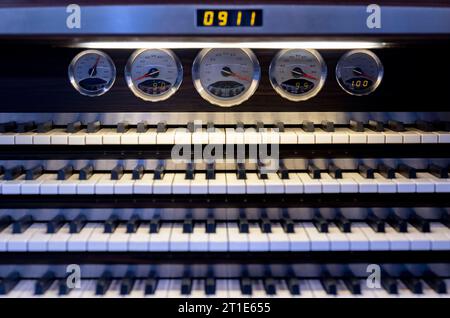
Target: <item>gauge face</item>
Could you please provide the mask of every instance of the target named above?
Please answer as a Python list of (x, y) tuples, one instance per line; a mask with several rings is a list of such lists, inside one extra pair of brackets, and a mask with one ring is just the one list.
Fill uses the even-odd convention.
[(343, 55), (336, 66), (336, 79), (343, 90), (352, 95), (362, 96), (372, 93), (380, 85), (383, 75), (383, 66), (380, 60), (373, 52), (366, 50), (353, 50)]
[(252, 96), (258, 85), (260, 77), (260, 68), (256, 57), (252, 51), (248, 49), (240, 49), (231, 48), (227, 49), (203, 49), (197, 56), (193, 64), (192, 73), (194, 84), (197, 90), (202, 97), (211, 103), (223, 107), (228, 107), (240, 104)]
[(292, 101), (304, 101), (314, 96), (320, 91), (324, 84), (327, 74), (327, 70), (326, 65), (320, 54), (316, 50), (294, 49), (287, 49), (279, 51), (270, 64), (269, 73), (270, 80), (273, 87), (282, 97)]
[(147, 101), (155, 102), (165, 100), (174, 94), (180, 86), (183, 78), (183, 68), (178, 58), (171, 50), (161, 49), (142, 49), (134, 52), (130, 57), (126, 65), (125, 72), (125, 76), (128, 86), (135, 95)]
[(107, 54), (97, 50), (86, 50), (75, 56), (69, 65), (68, 72), (70, 81), (76, 90), (82, 94), (88, 96), (99, 96), (107, 92), (111, 88), (114, 83), (116, 75), (116, 70), (113, 62)]

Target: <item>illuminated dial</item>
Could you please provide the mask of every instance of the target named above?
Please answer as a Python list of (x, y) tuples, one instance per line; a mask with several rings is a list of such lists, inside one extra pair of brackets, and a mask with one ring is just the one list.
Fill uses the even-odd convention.
[(282, 97), (292, 101), (301, 101), (306, 100), (314, 96), (320, 91), (324, 84), (327, 74), (327, 70), (326, 65), (320, 54), (316, 50), (294, 49), (288, 49), (279, 51), (272, 61), (269, 70), (269, 75), (272, 86)]
[(142, 49), (134, 52), (130, 57), (126, 65), (125, 72), (125, 76), (128, 86), (135, 95), (147, 101), (155, 102), (164, 100), (170, 97), (177, 91), (181, 84), (183, 76), (183, 68), (178, 58), (171, 50), (161, 49)]
[(114, 83), (116, 75), (116, 70), (113, 62), (109, 56), (102, 52), (97, 50), (86, 50), (75, 56), (69, 65), (68, 71), (69, 77), (71, 83), (77, 91), (84, 95), (93, 97), (94, 96), (99, 96), (107, 92), (111, 88)]
[(252, 51), (248, 49), (239, 49), (230, 48), (226, 49), (203, 49), (197, 56), (193, 64), (192, 73), (194, 84), (197, 90), (202, 97), (213, 104), (224, 107), (228, 107), (240, 104), (252, 96), (258, 85), (260, 77), (260, 68), (256, 57)]
[(383, 66), (380, 60), (373, 52), (366, 50), (354, 50), (349, 52), (348, 52), (341, 57), (336, 67), (336, 79), (343, 90), (352, 95), (362, 96), (372, 93), (380, 85), (383, 75)]

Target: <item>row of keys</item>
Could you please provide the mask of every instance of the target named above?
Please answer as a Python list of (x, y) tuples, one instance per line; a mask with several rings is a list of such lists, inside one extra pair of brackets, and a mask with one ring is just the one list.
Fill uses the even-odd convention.
[(371, 121), (366, 125), (357, 121), (351, 121), (349, 127), (335, 127), (332, 122), (325, 121), (318, 128), (311, 122), (305, 121), (300, 127), (290, 128), (279, 122), (272, 128), (266, 128), (262, 122), (250, 127), (246, 127), (241, 123), (232, 128), (218, 128), (209, 122), (206, 128), (200, 126), (196, 128), (193, 122), (184, 127), (170, 128), (163, 122), (154, 127), (150, 127), (147, 123), (142, 122), (133, 127), (125, 122), (119, 123), (116, 128), (105, 128), (97, 121), (84, 126), (79, 122), (71, 123), (65, 128), (55, 127), (51, 121), (36, 126), (34, 123), (6, 123), (0, 125), (0, 145), (103, 145), (117, 145), (160, 144), (164, 145), (183, 144), (315, 144), (367, 144), (450, 143), (450, 123), (436, 124), (420, 121), (413, 127), (406, 128), (403, 123), (395, 121), (389, 121), (387, 127), (381, 122)]
[(334, 222), (328, 222), (319, 218), (313, 222), (296, 222), (292, 221), (274, 222), (263, 220), (259, 222), (248, 222), (244, 220), (237, 222), (193, 222), (188, 220), (183, 223), (162, 223), (158, 221), (142, 222), (136, 217), (132, 217), (127, 223), (119, 222), (114, 218), (105, 222), (87, 222), (85, 216), (80, 216), (73, 221), (67, 222), (60, 216), (48, 223), (35, 222), (28, 216), (11, 224), (0, 219), (0, 252), (48, 252), (79, 251), (99, 252), (103, 251), (142, 252), (241, 252), (288, 251), (292, 252), (307, 251), (409, 251), (450, 250), (450, 231), (449, 226), (437, 221), (413, 220), (409, 222), (401, 219), (383, 220), (375, 220), (351, 222), (341, 220)]
[(382, 280), (381, 286), (377, 288), (369, 288), (365, 280), (353, 277), (338, 279), (333, 278), (311, 279), (300, 279), (296, 278), (282, 279), (275, 278), (255, 279), (244, 278), (240, 279), (217, 279), (213, 278), (195, 279), (188, 278), (178, 279), (161, 279), (153, 278), (141, 279), (128, 275), (121, 279), (113, 278), (107, 273), (97, 279), (82, 279), (80, 288), (72, 289), (67, 288), (65, 279), (56, 279), (52, 272), (48, 272), (40, 279), (21, 279), (14, 273), (0, 281), (0, 297), (26, 298), (39, 297), (48, 297), (53, 298), (60, 297), (83, 298), (101, 297), (110, 298), (128, 297), (135, 298), (147, 297), (170, 298), (188, 297), (192, 298), (199, 297), (239, 298), (244, 297), (276, 297), (289, 298), (293, 297), (316, 298), (338, 297), (373, 298), (404, 297), (449, 297), (450, 280), (436, 277), (426, 278), (389, 278)]

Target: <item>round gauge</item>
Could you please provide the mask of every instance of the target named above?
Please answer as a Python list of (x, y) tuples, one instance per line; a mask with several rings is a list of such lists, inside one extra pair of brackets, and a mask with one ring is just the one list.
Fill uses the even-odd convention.
[(373, 52), (366, 50), (353, 50), (343, 55), (338, 62), (336, 68), (336, 79), (343, 90), (352, 95), (362, 96), (372, 93), (380, 85), (383, 75), (383, 66), (380, 60)]
[(98, 50), (85, 50), (74, 57), (69, 66), (68, 71), (70, 82), (78, 92), (84, 95), (93, 97), (94, 96), (99, 96), (107, 92), (111, 88), (114, 83), (116, 75), (116, 71), (114, 63), (108, 55)]
[(316, 50), (296, 49), (286, 49), (278, 52), (271, 62), (269, 70), (269, 75), (272, 86), (282, 97), (292, 101), (303, 101), (313, 97), (320, 91), (324, 84), (327, 74), (327, 68), (325, 63), (320, 54)]
[(258, 61), (253, 52), (249, 49), (224, 48), (218, 49), (203, 49), (197, 56), (193, 64), (192, 73), (194, 84), (197, 90), (202, 97), (211, 103), (223, 107), (228, 107), (240, 104), (250, 98), (255, 91), (258, 85), (260, 77), (260, 69)]
[(138, 97), (142, 98), (143, 100), (155, 102), (165, 100), (174, 94), (180, 86), (183, 78), (183, 68), (178, 58), (171, 50), (163, 49), (142, 49), (134, 52), (130, 57), (125, 68), (125, 77), (130, 90)]

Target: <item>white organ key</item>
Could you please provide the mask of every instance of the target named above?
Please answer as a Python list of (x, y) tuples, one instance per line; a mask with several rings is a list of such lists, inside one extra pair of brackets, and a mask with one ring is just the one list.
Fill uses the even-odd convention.
[(227, 193), (230, 194), (245, 194), (246, 192), (246, 184), (245, 179), (238, 179), (236, 173), (227, 173), (226, 175)]
[(67, 246), (68, 242), (72, 235), (70, 232), (69, 222), (62, 227), (56, 233), (51, 235), (50, 239), (48, 241), (47, 247), (49, 252), (61, 252), (66, 251), (68, 250)]
[(413, 179), (409, 179), (398, 173), (395, 173), (395, 179), (392, 180), (394, 181), (397, 186), (397, 192), (400, 193), (412, 193), (416, 192), (416, 184)]
[(54, 131), (54, 129), (44, 133), (38, 133), (34, 134), (33, 139), (33, 144), (38, 145), (50, 145), (51, 143), (51, 139), (52, 131)]
[(296, 222), (294, 228), (294, 233), (289, 233), (287, 234), (289, 241), (290, 251), (294, 252), (295, 251), (310, 251), (311, 249), (311, 243), (308, 235), (305, 229), (301, 223)]
[[(197, 128), (192, 134), (192, 144), (208, 144), (209, 142), (209, 136), (205, 128)], [(229, 143), (228, 140), (228, 131), (227, 134), (227, 143)], [(227, 128), (227, 132), (228, 130), (230, 128)]]
[(108, 129), (104, 128), (106, 129), (101, 129), (100, 132), (102, 132), (103, 136), (103, 144), (113, 144), (117, 145), (121, 144), (121, 137), (122, 133), (117, 133), (117, 130), (115, 129)]
[(202, 279), (193, 279), (192, 282), (191, 293), (187, 296), (190, 298), (203, 298), (207, 297), (207, 296), (205, 292), (205, 281)]
[(439, 178), (427, 172), (425, 173), (417, 173), (417, 177), (421, 180), (423, 179), (428, 180), (434, 185), (435, 191), (435, 192), (440, 193), (446, 193), (450, 192), (450, 179), (448, 178)]
[(67, 242), (67, 251), (74, 251), (83, 252), (87, 251), (87, 245), (89, 241), (90, 237), (92, 233), (96, 227), (102, 227), (102, 223), (86, 223), (86, 224), (81, 230), (79, 233), (74, 233), (72, 234)]
[(390, 250), (395, 251), (407, 251), (411, 249), (411, 244), (406, 233), (402, 233), (398, 232), (388, 224), (385, 224), (385, 232), (390, 242)]
[(131, 233), (128, 242), (128, 251), (148, 251), (149, 249), (150, 239), (150, 235), (154, 235), (149, 233), (149, 226), (147, 225), (141, 224), (135, 233)]
[(172, 230), (170, 236), (170, 244), (169, 248), (171, 252), (178, 251), (183, 251), (185, 252), (189, 250), (189, 241), (190, 233), (183, 233), (183, 224), (179, 223), (174, 223), (172, 227)]
[(228, 296), (231, 298), (237, 298), (248, 297), (247, 295), (243, 295), (241, 291), (240, 281), (237, 279), (229, 279), (231, 280), (227, 280), (228, 292)]
[(284, 193), (285, 188), (283, 182), (280, 178), (276, 173), (267, 173), (267, 179), (264, 179), (263, 181), (265, 185), (265, 193), (278, 194)]
[(329, 238), (326, 233), (320, 233), (316, 228), (313, 223), (309, 222), (305, 222), (302, 224), (308, 236), (311, 243), (311, 251), (330, 251), (330, 242)]
[(330, 223), (328, 227), (329, 232), (326, 235), (328, 236), (330, 243), (330, 249), (333, 251), (349, 251), (350, 249), (350, 241), (346, 233), (341, 232), (341, 231), (335, 224), (331, 223)]
[(444, 224), (437, 222), (430, 222), (430, 231), (429, 235), (431, 239), (431, 249), (434, 250), (450, 250), (450, 230)]
[(27, 251), (32, 252), (44, 252), (48, 251), (48, 243), (50, 239), (54, 234), (52, 233), (47, 233), (47, 225), (43, 223), (38, 223), (38, 229), (29, 240), (27, 246)]
[(59, 193), (59, 186), (61, 182), (60, 180), (57, 180), (57, 174), (46, 174), (46, 178), (41, 182), (39, 190), (39, 193), (43, 195), (55, 195)]
[(128, 241), (131, 233), (127, 233), (127, 228), (126, 224), (120, 224), (116, 229), (110, 236), (108, 242), (108, 251), (113, 252), (123, 251), (127, 251), (128, 245)]
[[(307, 132), (300, 128), (294, 130), (297, 136), (297, 143), (300, 144), (308, 144), (323, 143), (324, 140), (320, 138), (319, 137), (319, 142), (316, 142), (316, 136), (315, 134), (311, 132)], [(330, 144), (331, 142), (331, 137), (330, 135), (329, 142)]]
[(18, 145), (29, 145), (33, 144), (33, 136), (37, 134), (34, 132), (25, 132), (27, 133), (23, 133), (17, 134), (15, 136), (15, 144)]
[(290, 194), (303, 193), (304, 191), (304, 186), (302, 182), (296, 173), (289, 173), (289, 179), (282, 179), (282, 181), (284, 185), (284, 190), (286, 194)]
[(104, 230), (104, 225), (94, 228), (87, 244), (87, 251), (91, 252), (93, 251), (104, 252), (108, 250), (108, 241), (111, 235), (111, 233), (105, 233)]
[(246, 175), (247, 179), (245, 179), (246, 187), (246, 193), (249, 194), (264, 194), (265, 192), (265, 187), (264, 180), (263, 180), (259, 178), (258, 177), (256, 173), (247, 173)]
[(95, 132), (86, 134), (85, 141), (87, 145), (99, 145), (103, 144), (103, 136), (106, 132), (111, 131), (113, 130), (108, 128), (109, 129), (102, 128)]
[(150, 236), (149, 251), (156, 252), (165, 252), (169, 251), (171, 234), (172, 230), (172, 225), (170, 224), (163, 223), (157, 233), (151, 233)]
[(187, 145), (192, 143), (192, 134), (188, 129), (184, 128), (177, 128), (175, 131), (174, 140), (175, 144)]
[[(450, 143), (450, 134), (449, 132), (439, 131), (440, 132), (435, 132), (438, 138), (438, 143)], [(17, 138), (15, 139), (17, 140)], [(17, 143), (17, 141), (15, 142)]]
[(143, 134), (141, 133), (137, 133), (137, 132), (136, 128), (132, 128), (130, 129), (124, 133), (121, 134), (120, 139), (120, 143), (123, 144), (135, 145), (139, 144), (139, 136)]
[(339, 193), (340, 191), (340, 184), (337, 179), (333, 179), (328, 173), (323, 172), (322, 174), (321, 172), (321, 179), (318, 180), (321, 184), (323, 193)]
[(381, 232), (376, 232), (366, 223), (360, 222), (356, 222), (352, 224), (352, 232), (354, 229), (358, 229), (367, 237), (369, 244), (369, 250), (374, 251), (386, 251), (390, 250), (390, 241), (387, 233)]
[(285, 232), (280, 223), (272, 223), (271, 228), (271, 233), (267, 233), (267, 234), (269, 241), (269, 250), (272, 251), (289, 251), (290, 249), (290, 242), (288, 236)]
[(416, 191), (419, 193), (431, 193), (436, 191), (436, 187), (437, 185), (433, 180), (434, 175), (433, 177), (431, 174), (425, 173), (419, 173), (419, 172), (415, 175), (417, 175), (417, 178), (413, 180), (416, 184)]
[(226, 143), (226, 137), (224, 129), (220, 128), (214, 128), (214, 130), (212, 131), (208, 131), (209, 143), (210, 144), (222, 145)]
[(167, 298), (170, 286), (170, 280), (168, 279), (159, 279), (158, 282), (154, 295), (152, 295), (152, 297), (161, 298)]
[(418, 230), (414, 227), (412, 225), (408, 224), (408, 232), (404, 233), (410, 241), (410, 249), (413, 250), (431, 250), (431, 239), (428, 234), (430, 233), (423, 233)]
[(312, 179), (309, 175), (308, 173), (297, 173), (297, 175), (303, 184), (304, 189), (304, 193), (321, 193), (322, 191), (322, 185), (320, 181), (319, 180), (321, 179)]
[(43, 174), (36, 179), (34, 180), (25, 180), (21, 185), (21, 194), (25, 195), (30, 194), (28, 195), (35, 194), (40, 194), (40, 188), (42, 183), (46, 180), (50, 179), (53, 176), (49, 174)]
[[(97, 185), (100, 180), (104, 178), (110, 177), (110, 175), (108, 174), (94, 174), (87, 180), (77, 180), (78, 176), (79, 175), (74, 175), (70, 178), (67, 180), (69, 180), (73, 177), (75, 177), (76, 191), (77, 194), (92, 194), (97, 193)], [(60, 187), (64, 184), (64, 180)], [(107, 182), (106, 180), (105, 183)], [(60, 192), (61, 194), (61, 189)]]
[(285, 129), (285, 131), (283, 132), (279, 132), (280, 139), (280, 143), (283, 144), (297, 144), (298, 142), (298, 138), (296, 132), (292, 129)]
[(93, 279), (87, 279), (89, 280), (85, 280), (85, 287), (81, 295), (81, 298), (87, 298), (102, 297), (96, 295), (96, 287), (97, 281)]
[(214, 295), (210, 295), (209, 297), (220, 298), (228, 298), (229, 296), (228, 291), (228, 287), (227, 280), (225, 279), (216, 279), (216, 290)]
[(107, 173), (109, 174), (105, 174), (96, 182), (95, 187), (95, 194), (114, 194), (114, 191), (115, 185), (117, 181), (111, 179), (111, 174)]
[(257, 132), (255, 128), (251, 127), (250, 127), (246, 129), (245, 128), (244, 137), (244, 143), (247, 144), (261, 144), (261, 134), (258, 132)]
[(156, 139), (156, 143), (159, 144), (174, 144), (175, 140), (175, 129), (171, 128), (170, 128), (163, 132), (157, 132)]
[(61, 180), (58, 187), (58, 193), (61, 194), (77, 194), (77, 186), (80, 180), (78, 174), (74, 174), (65, 180)]
[(132, 174), (130, 173), (124, 173), (122, 177), (118, 180), (116, 182), (114, 186), (114, 193), (117, 194), (132, 194), (133, 192), (135, 180), (132, 179)]
[(353, 131), (353, 130), (346, 128), (337, 128), (337, 130), (341, 130), (340, 129), (347, 131), (347, 132), (349, 136), (349, 143), (352, 144), (366, 144), (367, 142), (367, 136), (366, 131), (362, 132)]
[(238, 224), (236, 223), (228, 223), (227, 226), (228, 231), (229, 247), (229, 251), (249, 251), (249, 234), (247, 233), (241, 233), (239, 230)]
[(350, 243), (350, 250), (353, 251), (369, 251), (370, 249), (369, 244), (369, 240), (362, 229), (365, 225), (364, 223), (360, 222), (352, 222), (351, 227), (351, 232), (349, 233), (345, 233)]
[(215, 179), (209, 179), (208, 182), (208, 190), (209, 194), (226, 194), (227, 187), (226, 184), (226, 174), (224, 173), (216, 173), (215, 175)]
[(420, 137), (420, 142), (423, 143), (438, 143), (438, 136), (433, 132), (422, 131), (415, 128), (413, 128), (409, 130), (416, 132)]
[(350, 176), (345, 174), (342, 174), (342, 178), (335, 180), (339, 183), (340, 187), (340, 192), (343, 193), (358, 193), (359, 187), (358, 183)]
[(50, 143), (56, 145), (67, 145), (68, 143), (68, 138), (70, 134), (69, 133), (68, 134), (66, 129), (54, 129), (49, 132), (50, 136)]
[(298, 297), (301, 295), (292, 295), (289, 290), (287, 284), (285, 280), (281, 279), (277, 279), (276, 282), (276, 294), (272, 296), (278, 298), (285, 298)]
[(5, 296), (8, 298), (23, 298), (25, 295), (29, 297), (33, 297), (34, 291), (35, 280), (25, 279), (24, 280), (20, 280), (16, 286)]
[(265, 129), (265, 131), (261, 132), (261, 140), (263, 144), (279, 144), (280, 142), (280, 134), (276, 129), (268, 128), (269, 129)]
[(349, 131), (345, 128), (335, 128), (335, 130), (332, 134), (331, 132), (332, 138), (332, 143), (335, 144), (348, 144), (350, 140)]
[(145, 288), (146, 282), (145, 284), (145, 279), (136, 279), (133, 287), (130, 292), (126, 297), (131, 298), (140, 298), (152, 296), (153, 295), (146, 295), (145, 292)]
[(153, 192), (153, 174), (147, 173), (145, 173), (140, 180), (135, 180), (133, 187), (133, 193), (136, 194), (152, 194)]
[(225, 129), (226, 139), (226, 144), (244, 144), (244, 133), (243, 129), (242, 131), (237, 130), (234, 128), (227, 128)]
[(171, 194), (172, 188), (172, 182), (175, 174), (173, 173), (166, 173), (161, 177), (163, 178), (159, 179), (153, 180), (153, 193), (156, 194)]
[(318, 144), (331, 144), (332, 142), (332, 137), (333, 133), (324, 131), (320, 128), (316, 128), (314, 132), (315, 138), (315, 143)]
[(190, 193), (193, 194), (207, 194), (208, 192), (208, 181), (206, 177), (205, 173), (195, 173), (194, 178), (190, 183)]
[(168, 292), (167, 294), (167, 298), (177, 298), (186, 297), (186, 296), (181, 294), (181, 280), (179, 279), (170, 279), (169, 284)]
[(385, 140), (386, 144), (399, 144), (403, 143), (403, 138), (401, 134), (397, 132), (387, 129), (386, 129), (381, 133), (385, 136)]
[(374, 179), (375, 183), (378, 185), (378, 193), (394, 193), (397, 191), (397, 187), (395, 183), (390, 179), (385, 178), (385, 177), (378, 173), (374, 173)]
[(264, 287), (262, 280), (254, 280), (252, 286), (252, 297), (257, 298), (261, 298), (268, 297), (271, 296), (267, 294)]
[(359, 193), (376, 193), (378, 190), (378, 186), (374, 179), (369, 179), (365, 178), (358, 173), (354, 172), (351, 172), (347, 173), (343, 173), (343, 177), (347, 178), (348, 177), (352, 178), (353, 179), (358, 183), (358, 187)]
[(191, 180), (187, 179), (186, 180), (185, 173), (176, 173), (174, 176), (172, 183), (172, 193), (175, 194), (189, 194), (190, 192)]
[(187, 249), (191, 252), (206, 252), (208, 251), (209, 239), (209, 235), (206, 231), (206, 227), (204, 223), (195, 223), (193, 228), (193, 232), (189, 235), (189, 249)]
[(218, 222), (216, 225), (216, 232), (214, 233), (209, 233), (208, 250), (210, 252), (215, 252), (228, 251), (228, 232), (226, 223), (222, 222)]
[(141, 144), (157, 144), (157, 133), (155, 129), (148, 129), (147, 131), (142, 133), (138, 133), (138, 143)]
[(421, 141), (420, 135), (415, 131), (411, 130), (407, 130), (399, 133), (403, 136), (403, 143), (407, 144), (410, 143), (420, 143)]
[(37, 233), (41, 232), (46, 228), (45, 224), (41, 223), (34, 223), (27, 229), (22, 233), (12, 234), (9, 239), (7, 243), (7, 251), (10, 252), (26, 252), (27, 250), (29, 240)]
[(327, 294), (322, 285), (319, 279), (309, 279), (305, 281), (308, 283), (308, 286), (312, 293), (314, 298), (325, 298), (334, 297), (336, 296)]
[(113, 279), (107, 291), (103, 296), (103, 298), (120, 298), (124, 296), (120, 295), (120, 289), (121, 281), (117, 279)]
[(21, 186), (25, 181), (25, 174), (20, 175), (20, 176), (13, 180), (4, 180), (2, 183), (2, 194), (11, 195), (17, 195), (21, 193)]
[(386, 135), (381, 132), (377, 132), (369, 129), (365, 129), (365, 132), (364, 132), (367, 138), (367, 143), (370, 144), (382, 144), (386, 143)]
[(6, 133), (0, 133), (0, 145), (14, 145), (15, 143), (15, 138), (18, 134), (10, 132)]
[(255, 223), (249, 223), (249, 233), (248, 237), (249, 241), (249, 249), (251, 252), (258, 251), (269, 251), (269, 241), (267, 233), (263, 233), (259, 225)]
[(75, 133), (69, 134), (68, 137), (68, 144), (71, 145), (85, 145), (86, 143), (86, 139), (87, 133), (86, 129), (81, 129)]

